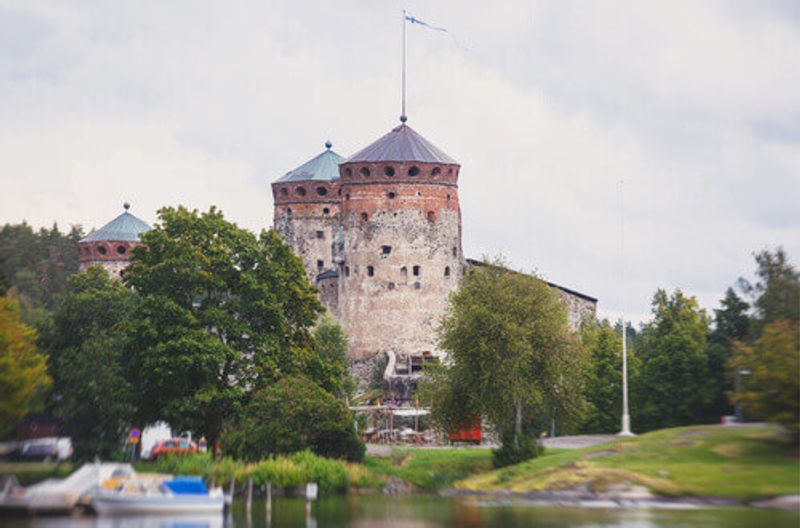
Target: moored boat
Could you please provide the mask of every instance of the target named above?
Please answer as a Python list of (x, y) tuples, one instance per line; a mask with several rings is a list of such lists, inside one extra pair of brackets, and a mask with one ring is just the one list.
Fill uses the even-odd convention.
[(221, 488), (208, 489), (200, 477), (150, 478), (138, 476), (114, 483), (113, 487), (104, 484), (92, 497), (91, 506), (98, 514), (105, 515), (136, 514), (197, 514), (222, 513), (224, 508), (224, 497)]

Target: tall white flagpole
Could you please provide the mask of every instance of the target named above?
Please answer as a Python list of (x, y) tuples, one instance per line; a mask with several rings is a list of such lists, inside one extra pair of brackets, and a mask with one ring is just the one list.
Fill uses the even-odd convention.
[(617, 436), (633, 436), (630, 426), (630, 422), (628, 398), (627, 346), (627, 338), (625, 312), (625, 265), (624, 238), (624, 180), (620, 178), (620, 244), (621, 266), (621, 295), (622, 299), (621, 320), (623, 373), (623, 403), (621, 423), (621, 430)]
[(402, 20), (403, 25), (402, 36), (402, 110), (400, 119), (403, 123), (407, 120), (406, 109), (406, 28), (407, 24), (406, 17), (406, 12), (404, 9)]

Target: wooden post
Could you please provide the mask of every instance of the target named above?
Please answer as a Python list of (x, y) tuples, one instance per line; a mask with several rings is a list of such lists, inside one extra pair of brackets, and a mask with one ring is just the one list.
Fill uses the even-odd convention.
[(248, 518), (251, 517), (252, 511), (253, 487), (253, 482), (251, 477), (248, 480), (247, 494), (246, 505), (246, 509)]
[(271, 520), (272, 498), (271, 500), (272, 492), (271, 483), (267, 481), (265, 488), (266, 488), (265, 495), (265, 513), (266, 527), (269, 527), (271, 524)]

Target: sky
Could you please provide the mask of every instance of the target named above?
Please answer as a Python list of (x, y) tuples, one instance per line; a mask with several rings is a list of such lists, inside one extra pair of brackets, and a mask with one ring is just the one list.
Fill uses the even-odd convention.
[(256, 231), (270, 226), (273, 213), (269, 183), (322, 151), (326, 140), (347, 157), (399, 124), (402, 10), (451, 33), (408, 26), (408, 124), (462, 164), (459, 185), (465, 255), (474, 257), (503, 255), (511, 265), (599, 299), (599, 316), (617, 318), (623, 310), (636, 324), (650, 318), (650, 301), (657, 288), (682, 289), (710, 311), (738, 277), (753, 275), (753, 252), (782, 245), (795, 265), (800, 255), (800, 1), (509, 1), (503, 2), (425, 1), (94, 1), (0, 0), (0, 223), (100, 227), (122, 211), (122, 202), (132, 202), (131, 212), (152, 224), (159, 206), (180, 204), (203, 210), (214, 204), (239, 225)]

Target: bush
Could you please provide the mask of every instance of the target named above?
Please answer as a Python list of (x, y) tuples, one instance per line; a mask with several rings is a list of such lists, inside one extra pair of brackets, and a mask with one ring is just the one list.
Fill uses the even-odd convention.
[(363, 460), (365, 448), (355, 431), (353, 417), (343, 403), (306, 378), (290, 376), (265, 389), (256, 392), (244, 409), (240, 420), (227, 427), (222, 437), (223, 448), (234, 457), (245, 460), (255, 461), (281, 454), (290, 454), (309, 449), (318, 455), (355, 461)]
[(517, 464), (536, 457), (540, 454), (536, 444), (528, 435), (522, 435), (519, 441), (519, 447), (515, 447), (511, 432), (506, 435), (503, 435), (502, 443), (501, 447), (492, 451), (492, 461), (495, 468), (499, 468)]

